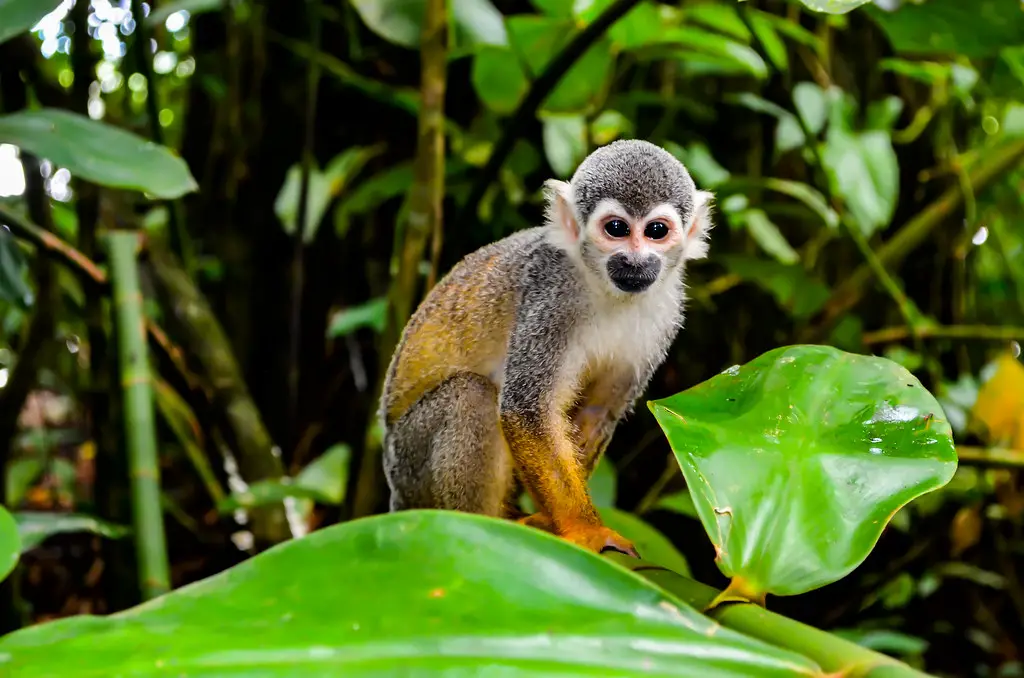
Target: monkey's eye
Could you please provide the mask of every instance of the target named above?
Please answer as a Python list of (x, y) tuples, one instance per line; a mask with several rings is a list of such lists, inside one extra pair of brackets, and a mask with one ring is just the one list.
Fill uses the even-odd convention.
[(644, 233), (647, 238), (654, 240), (659, 240), (665, 237), (668, 233), (668, 226), (664, 223), (659, 221), (655, 221), (648, 224), (647, 225)]
[(605, 224), (604, 227), (605, 232), (611, 237), (616, 238), (626, 237), (629, 235), (630, 231), (629, 225), (624, 221), (619, 219), (612, 219)]

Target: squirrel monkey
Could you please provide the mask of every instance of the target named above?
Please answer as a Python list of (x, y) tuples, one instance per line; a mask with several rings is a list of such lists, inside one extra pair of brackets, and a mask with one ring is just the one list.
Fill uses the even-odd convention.
[[(431, 290), (407, 324), (388, 369), (380, 406), (384, 435), (384, 469), (391, 492), (390, 511), (421, 508), (451, 509), (513, 519), (551, 532), (594, 552), (613, 550), (637, 557), (633, 544), (603, 524), (590, 498), (587, 481), (620, 419), (628, 414), (663, 360), (683, 321), (685, 261), (706, 257), (712, 193), (698, 190), (684, 165), (662, 148), (642, 140), (621, 140), (595, 150), (580, 164), (570, 182), (546, 181), (547, 224), (517, 232), (467, 255)], [(539, 512), (526, 517), (516, 504), (524, 486)]]

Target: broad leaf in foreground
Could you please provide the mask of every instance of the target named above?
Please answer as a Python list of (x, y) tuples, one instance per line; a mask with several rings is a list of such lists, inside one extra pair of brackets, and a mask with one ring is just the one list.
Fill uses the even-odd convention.
[(820, 676), (820, 668), (800, 656), (723, 628), (624, 568), (545, 533), (506, 521), (455, 512), (412, 511), (376, 516), (322, 529), (304, 538), (279, 545), (231, 569), (109, 618), (73, 617), (28, 628), (0, 639), (0, 671), (20, 678), (106, 676), (272, 677), (303, 675), (354, 677), (392, 672), (464, 675), (477, 674), (568, 676)]
[(680, 464), (703, 525), (716, 546), (718, 567), (733, 580), (731, 588), (741, 596), (758, 599), (767, 593), (794, 596), (843, 578), (867, 557), (893, 513), (913, 499), (948, 483), (956, 468), (957, 460), (949, 424), (936, 400), (907, 370), (888, 359), (851, 354), (829, 346), (799, 345), (772, 350), (742, 366), (735, 366), (685, 392), (649, 403)]
[(59, 109), (44, 108), (0, 116), (0, 143), (10, 143), (35, 155), (49, 160), (83, 179), (104, 186), (142, 191), (160, 199), (175, 199), (198, 188), (184, 160), (165, 147), (156, 144), (126, 130), (72, 112)]

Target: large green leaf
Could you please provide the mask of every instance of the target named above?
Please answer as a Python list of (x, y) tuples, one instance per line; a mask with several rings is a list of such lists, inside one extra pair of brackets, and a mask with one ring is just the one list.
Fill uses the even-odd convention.
[(168, 148), (153, 143), (123, 129), (65, 110), (46, 108), (0, 116), (0, 143), (10, 143), (38, 156), (45, 158), (86, 180), (105, 186), (143, 191), (163, 200), (177, 198), (198, 188), (185, 162)]
[[(351, 3), (369, 29), (389, 42), (409, 48), (419, 47), (427, 0), (352, 0)], [(489, 0), (451, 0), (449, 21), (453, 28), (454, 44), (461, 46), (494, 45), (503, 46), (507, 44), (507, 37), (502, 14)]]
[(84, 514), (19, 511), (14, 516), (21, 542), (21, 552), (25, 552), (37, 546), (50, 536), (61, 533), (88, 532), (117, 540), (130, 534), (130, 529), (124, 526), (118, 525)]
[(4, 507), (0, 506), (0, 581), (6, 578), (17, 564), (21, 549), (19, 532), (15, 522), (11, 515)]
[(971, 58), (994, 56), (1003, 47), (1024, 44), (1024, 13), (1018, 0), (929, 0), (924, 3), (904, 2), (894, 11), (887, 11), (879, 7), (868, 8), (868, 13), (880, 26), (897, 52), (909, 54), (937, 54), (960, 55)]
[(749, 597), (798, 594), (826, 585), (848, 574), (868, 555), (893, 513), (912, 500), (947, 483), (958, 465), (950, 428), (937, 401), (908, 371), (888, 359), (851, 354), (829, 346), (799, 345), (772, 350), (742, 366), (736, 366), (680, 394), (649, 403), (680, 464), (701, 519), (718, 552), (717, 564), (736, 589)]
[(61, 3), (54, 0), (0, 0), (0, 44), (28, 31)]
[(661, 676), (751, 677), (819, 675), (821, 669), (805, 658), (723, 628), (625, 568), (540, 531), (491, 518), (447, 511), (409, 511), (376, 516), (329, 527), (278, 546), (221, 573), (132, 609), (105, 618), (78, 616), (38, 625), (0, 638), (0, 670), (22, 678), (53, 676), (80, 678), (116, 675), (263, 678), (303, 675), (346, 678), (402, 672), (409, 675)]

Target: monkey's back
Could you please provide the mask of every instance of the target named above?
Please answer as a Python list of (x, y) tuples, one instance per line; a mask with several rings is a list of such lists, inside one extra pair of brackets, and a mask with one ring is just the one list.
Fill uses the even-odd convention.
[(382, 395), (381, 409), (386, 425), (394, 422), (420, 398), (457, 372), (472, 372), (491, 379), (499, 386), (509, 334), (516, 314), (519, 286), (524, 267), (538, 248), (547, 242), (545, 226), (522, 230), (470, 253), (451, 269), (427, 295), (407, 324), (389, 368)]

